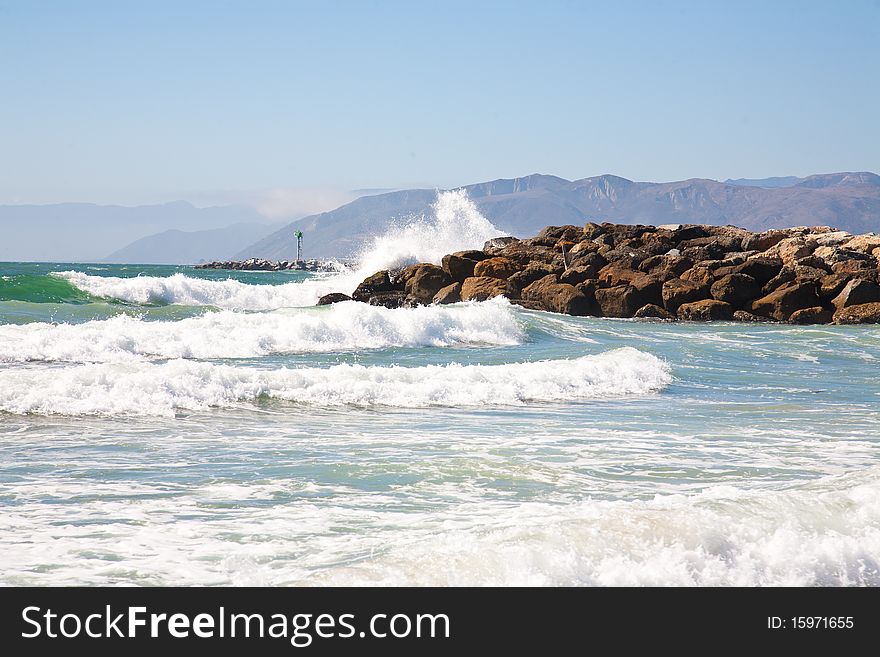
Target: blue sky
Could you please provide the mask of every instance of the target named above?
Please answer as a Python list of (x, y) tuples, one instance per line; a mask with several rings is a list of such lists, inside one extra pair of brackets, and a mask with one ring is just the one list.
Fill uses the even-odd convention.
[(61, 2), (0, 0), (0, 203), (76, 200), (130, 204), (176, 198), (207, 202), (269, 194), (325, 193), (364, 187), (447, 186), (540, 172), (575, 178), (610, 172), (638, 180), (796, 175), (843, 170), (880, 170), (880, 1), (831, 2), (403, 2)]

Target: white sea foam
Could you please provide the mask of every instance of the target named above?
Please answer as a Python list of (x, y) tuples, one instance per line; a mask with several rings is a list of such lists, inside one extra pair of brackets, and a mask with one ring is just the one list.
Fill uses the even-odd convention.
[(324, 368), (275, 369), (270, 370), (179, 360), (158, 364), (145, 362), (54, 367), (31, 367), (0, 371), (0, 411), (19, 413), (83, 415), (173, 415), (176, 409), (203, 410), (212, 407), (228, 407), (265, 398), (319, 406), (357, 405), (398, 407), (515, 405), (644, 394), (660, 390), (672, 380), (668, 366), (656, 357), (629, 347), (574, 359), (493, 365), (432, 365), (419, 367), (340, 365)]
[(220, 281), (195, 278), (178, 273), (168, 277), (141, 276), (130, 278), (95, 276), (76, 271), (67, 271), (54, 274), (65, 279), (78, 288), (93, 295), (142, 305), (153, 304), (206, 305), (219, 308), (256, 311), (315, 305), (322, 295), (334, 292), (350, 294), (363, 279), (377, 271), (422, 262), (439, 263), (443, 255), (454, 251), (481, 247), (485, 241), (502, 233), (481, 215), (464, 190), (440, 192), (429, 214), (399, 221), (369, 243), (358, 257), (359, 265), (332, 275), (320, 275), (303, 281), (277, 285), (252, 285), (229, 279)]
[[(456, 585), (813, 586), (880, 585), (880, 473), (876, 467), (844, 477), (831, 477), (778, 491), (716, 486), (692, 495), (662, 495), (650, 500), (584, 500), (563, 504), (472, 499), (438, 509), (399, 508), (389, 493), (325, 489), (320, 499), (303, 495), (294, 505), (277, 499), (301, 493), (287, 481), (236, 486), (209, 484), (191, 490), (133, 482), (90, 481), (84, 495), (81, 481), (57, 483), (50, 478), (4, 484), (0, 492), (17, 500), (0, 517), (1, 584), (49, 585), (137, 583), (145, 584), (306, 585)], [(449, 494), (455, 497), (456, 482), (448, 482)]]
[(95, 276), (76, 271), (67, 271), (54, 274), (65, 279), (78, 288), (93, 295), (143, 305), (175, 304), (194, 306), (211, 306), (219, 308), (255, 311), (314, 305), (321, 295), (336, 290), (330, 282), (332, 277), (318, 277), (302, 283), (295, 282), (278, 285), (251, 285), (231, 279), (219, 281), (194, 278), (178, 273), (165, 277), (141, 276), (128, 278)]
[(147, 321), (123, 315), (81, 324), (50, 324), (0, 325), (0, 362), (55, 361), (78, 362), (121, 362), (149, 358), (195, 358), (199, 359), (246, 358), (283, 353), (319, 353), (393, 347), (442, 347), (460, 345), (512, 345), (522, 342), (524, 334), (512, 308), (506, 301), (500, 299), (481, 304), (475, 303), (392, 310), (355, 302), (344, 302), (323, 308), (281, 309), (262, 313), (216, 312), (172, 322)]
[(534, 503), (480, 515), (480, 526), (437, 533), (428, 540), (417, 542), (401, 540), (378, 557), (348, 566), (331, 568), (302, 582), (312, 584), (367, 585), (680, 586), (880, 586), (880, 481), (876, 467), (868, 477), (843, 478), (787, 491), (747, 491), (730, 486), (717, 486), (697, 495), (660, 495), (649, 501), (587, 501), (563, 506)]

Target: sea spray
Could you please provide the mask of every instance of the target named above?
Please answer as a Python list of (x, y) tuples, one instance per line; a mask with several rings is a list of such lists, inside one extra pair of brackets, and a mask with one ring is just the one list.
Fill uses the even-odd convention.
[(144, 305), (180, 304), (185, 305), (206, 305), (224, 309), (254, 311), (315, 305), (322, 295), (334, 292), (350, 294), (363, 279), (379, 270), (399, 267), (420, 262), (438, 263), (445, 254), (459, 250), (482, 247), (485, 241), (503, 233), (481, 215), (464, 190), (440, 191), (430, 213), (396, 221), (380, 235), (373, 238), (357, 257), (357, 266), (332, 274), (315, 276), (304, 281), (275, 285), (250, 285), (231, 279), (220, 281), (193, 278), (180, 273), (167, 277), (142, 276), (131, 278), (96, 276), (76, 271), (66, 271), (55, 274), (88, 294)]
[(481, 214), (464, 189), (439, 192), (430, 215), (412, 217), (403, 222), (395, 222), (381, 235), (374, 238), (363, 250), (358, 259), (358, 273), (362, 278), (379, 270), (395, 268), (422, 262), (439, 264), (444, 255), (460, 250), (481, 248), (487, 240), (504, 234)]
[(78, 365), (61, 370), (48, 368), (0, 371), (0, 389), (4, 390), (0, 411), (21, 414), (110, 415), (173, 415), (176, 410), (205, 410), (211, 407), (228, 407), (265, 398), (307, 405), (331, 407), (344, 405), (411, 408), (432, 407), (498, 406), (622, 397), (656, 392), (672, 381), (668, 365), (654, 356), (628, 347), (573, 359), (490, 365), (432, 365), (413, 367), (387, 366), (338, 365), (327, 368), (264, 369), (178, 360), (160, 364), (134, 363)]

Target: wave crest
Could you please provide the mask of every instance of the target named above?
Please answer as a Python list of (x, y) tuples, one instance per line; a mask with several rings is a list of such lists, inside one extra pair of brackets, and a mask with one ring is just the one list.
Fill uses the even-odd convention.
[(355, 302), (338, 303), (325, 308), (285, 309), (262, 313), (210, 312), (200, 316), (171, 322), (146, 321), (124, 315), (78, 324), (54, 324), (39, 323), (0, 326), (0, 362), (120, 362), (150, 358), (172, 359), (179, 358), (211, 359), (256, 357), (284, 353), (321, 353), (394, 347), (445, 347), (461, 345), (516, 345), (524, 339), (524, 333), (509, 303), (500, 299), (480, 304), (475, 303), (393, 310)]
[(672, 381), (668, 365), (654, 356), (628, 347), (573, 359), (494, 365), (431, 365), (418, 367), (342, 365), (325, 368), (276, 369), (270, 370), (178, 360), (161, 363), (88, 364), (64, 369), (44, 368), (0, 372), (0, 386), (4, 391), (0, 411), (21, 414), (111, 415), (173, 415), (176, 410), (203, 410), (213, 407), (228, 407), (265, 398), (318, 406), (376, 406), (414, 408), (433, 406), (451, 407), (520, 405), (529, 403), (556, 402), (646, 394), (659, 390)]

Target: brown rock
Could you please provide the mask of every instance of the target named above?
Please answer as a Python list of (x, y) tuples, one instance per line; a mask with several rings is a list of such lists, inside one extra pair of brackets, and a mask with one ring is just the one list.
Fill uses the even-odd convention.
[(769, 294), (785, 284), (795, 280), (797, 276), (793, 267), (785, 266), (780, 269), (778, 274), (764, 285), (762, 289), (762, 294), (765, 295)]
[(587, 254), (593, 253), (597, 250), (598, 246), (591, 241), (588, 240), (584, 240), (577, 243), (568, 250), (568, 256), (574, 260)]
[(554, 312), (578, 316), (596, 314), (596, 309), (587, 297), (573, 285), (556, 282), (555, 277), (551, 275), (538, 280), (522, 290), (522, 299), (528, 301), (539, 303), (547, 310)]
[(485, 242), (483, 246), (483, 251), (491, 255), (493, 251), (499, 250), (520, 242), (518, 238), (510, 236), (502, 237), (493, 238)]
[(461, 295), (462, 301), (484, 301), (491, 298), (505, 294), (506, 289), (506, 283), (501, 279), (490, 277), (471, 277), (462, 282)]
[(462, 283), (455, 282), (439, 290), (434, 296), (431, 303), (444, 305), (461, 301), (461, 293)]
[(677, 311), (677, 315), (679, 319), (687, 320), (718, 321), (731, 320), (733, 317), (733, 309), (730, 304), (713, 299), (708, 299), (682, 304)]
[(559, 281), (563, 283), (567, 283), (575, 286), (584, 281), (597, 278), (597, 268), (587, 265), (585, 266), (581, 266), (571, 267), (567, 270), (559, 277)]
[(541, 311), (546, 311), (542, 303), (521, 299), (510, 299), (510, 303), (530, 310)]
[(850, 306), (836, 311), (833, 316), (834, 323), (839, 324), (863, 324), (868, 323), (875, 324), (880, 323), (880, 303), (873, 302), (864, 304)]
[(807, 267), (824, 270), (826, 273), (830, 273), (831, 269), (829, 264), (823, 259), (814, 254), (799, 259), (795, 262), (796, 266)]
[(760, 288), (755, 279), (746, 274), (735, 273), (726, 275), (712, 284), (710, 292), (714, 299), (728, 303), (736, 309), (742, 309), (760, 294)]
[(553, 264), (559, 255), (560, 263), (559, 268), (560, 272), (565, 268), (561, 263), (561, 254), (552, 248), (548, 247), (529, 245), (523, 242), (516, 242), (498, 251), (497, 254), (514, 261), (519, 264), (519, 268), (523, 268), (531, 264), (543, 263), (544, 264)]
[(605, 232), (602, 226), (593, 222), (589, 222), (584, 225), (583, 230), (583, 238), (586, 240), (592, 240)]
[(595, 294), (596, 302), (601, 310), (601, 314), (608, 317), (632, 317), (637, 310), (646, 304), (642, 302), (642, 297), (632, 285), (625, 284), (612, 287), (596, 289)]
[(733, 313), (733, 318), (735, 321), (750, 322), (766, 322), (770, 321), (768, 318), (762, 317), (746, 311), (738, 310)]
[(866, 260), (854, 260), (838, 262), (832, 265), (832, 272), (846, 274), (850, 276), (857, 276), (863, 278), (876, 278), (876, 265)]
[(404, 306), (408, 295), (402, 291), (389, 291), (373, 294), (367, 301), (370, 305), (381, 306), (392, 309), (399, 308)]
[(862, 253), (869, 254), (875, 249), (880, 247), (880, 235), (874, 234), (863, 234), (852, 238), (843, 245), (846, 249), (862, 252)]
[(642, 261), (639, 266), (639, 270), (656, 276), (664, 281), (673, 278), (680, 277), (684, 272), (693, 267), (694, 263), (691, 259), (682, 256), (666, 255), (657, 255)]
[(767, 252), (774, 253), (780, 257), (784, 264), (792, 264), (799, 259), (813, 254), (818, 245), (815, 239), (804, 236), (795, 236), (783, 240)]
[(576, 243), (583, 239), (584, 233), (583, 228), (572, 225), (566, 225), (564, 226), (548, 226), (543, 229), (536, 235), (534, 239), (552, 241), (553, 245), (560, 240)]
[[(758, 284), (762, 286), (772, 279), (778, 274), (782, 267), (782, 261), (778, 258), (773, 258), (761, 256), (756, 256), (749, 259), (744, 263), (735, 267), (733, 271), (726, 273), (739, 273), (746, 274), (755, 279)], [(720, 275), (722, 271), (718, 270), (715, 275)]]
[(706, 299), (710, 293), (710, 287), (703, 283), (697, 283), (680, 279), (672, 279), (663, 283), (662, 290), (662, 296), (663, 306), (670, 312), (675, 313), (682, 304)]
[(635, 312), (634, 317), (639, 318), (645, 318), (667, 320), (674, 320), (676, 316), (665, 309), (655, 304), (647, 304)]
[(418, 303), (428, 305), (439, 290), (453, 282), (451, 276), (441, 268), (431, 264), (419, 264), (406, 269), (412, 272), (406, 276), (405, 291)]
[(517, 272), (509, 277), (506, 282), (506, 295), (510, 298), (519, 298), (521, 295), (521, 290), (536, 281), (546, 276), (551, 275), (555, 276), (555, 269), (549, 266), (538, 263), (530, 265), (524, 269)]
[(815, 283), (803, 283), (792, 281), (783, 285), (771, 293), (757, 300), (752, 303), (751, 312), (781, 321), (787, 321), (795, 311), (820, 305)]
[(789, 318), (789, 322), (795, 324), (826, 324), (832, 322), (832, 311), (826, 308), (819, 306), (808, 308), (795, 311)]
[(790, 236), (789, 230), (769, 230), (764, 232), (751, 235), (743, 240), (742, 247), (746, 250), (750, 250), (765, 251), (773, 247), (784, 239)]
[(674, 243), (678, 244), (684, 241), (711, 236), (705, 226), (688, 224), (684, 225), (679, 224), (675, 225), (669, 225), (662, 225), (657, 228), (671, 230), (671, 238)]
[(452, 280), (461, 282), (465, 279), (474, 275), (474, 268), (479, 260), (468, 258), (455, 254), (450, 254), (442, 258), (442, 269), (448, 273)]
[(492, 277), (500, 279), (506, 279), (513, 274), (520, 270), (522, 267), (509, 258), (503, 257), (492, 257), (476, 264), (474, 268), (474, 276), (479, 277)]
[(353, 293), (352, 298), (357, 301), (368, 302), (373, 295), (386, 292), (398, 291), (403, 292), (403, 287), (395, 282), (392, 282), (388, 271), (382, 270), (368, 277), (361, 283), (357, 287)]
[(335, 303), (352, 300), (352, 297), (341, 293), (329, 293), (331, 294), (324, 295), (320, 297), (317, 304), (318, 306), (329, 305)]
[(835, 308), (839, 309), (862, 304), (876, 302), (880, 302), (880, 286), (870, 281), (859, 279), (852, 279), (845, 285), (837, 296), (833, 298), (832, 303)]
[(829, 301), (838, 295), (851, 278), (846, 274), (829, 274), (820, 280), (818, 291), (820, 298), (824, 301)]
[(697, 262), (692, 268), (683, 273), (680, 277), (683, 280), (699, 284), (710, 286), (716, 278), (711, 269), (707, 264), (707, 262)]

